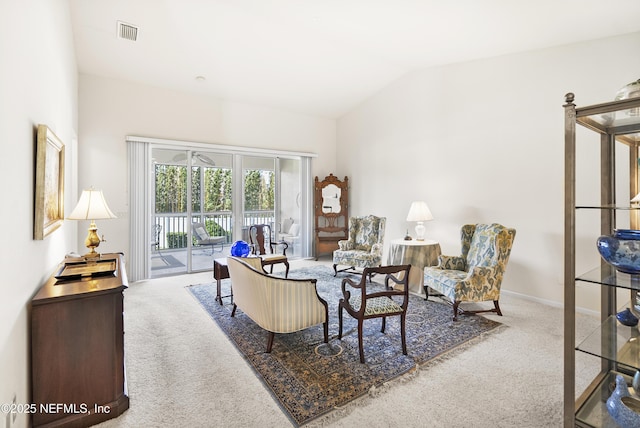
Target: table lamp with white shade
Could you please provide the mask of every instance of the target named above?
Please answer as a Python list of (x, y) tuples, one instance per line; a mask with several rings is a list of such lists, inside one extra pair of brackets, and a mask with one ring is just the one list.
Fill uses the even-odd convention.
[(432, 213), (424, 201), (414, 201), (411, 205), (410, 210), (407, 216), (406, 221), (416, 221), (417, 223), (415, 228), (416, 234), (416, 240), (423, 241), (425, 232), (424, 221), (429, 221), (433, 219)]
[(104, 239), (99, 237), (97, 233), (97, 227), (95, 223), (95, 219), (108, 219), (117, 218), (109, 208), (101, 190), (95, 190), (92, 188), (88, 190), (83, 190), (82, 194), (75, 208), (67, 218), (73, 220), (91, 220), (88, 230), (88, 235), (85, 241), (85, 245), (91, 251), (83, 256), (87, 259), (97, 258), (101, 255), (95, 250)]

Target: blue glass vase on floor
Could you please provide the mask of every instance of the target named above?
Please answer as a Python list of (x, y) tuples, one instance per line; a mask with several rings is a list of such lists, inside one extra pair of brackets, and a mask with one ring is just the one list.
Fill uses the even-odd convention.
[(240, 240), (234, 243), (231, 248), (231, 255), (237, 257), (246, 257), (249, 255), (250, 251), (250, 247), (248, 243), (244, 241)]
[(633, 314), (629, 308), (626, 308), (626, 309), (617, 313), (616, 316), (617, 320), (623, 325), (632, 327), (637, 325), (638, 323), (638, 318)]
[(618, 271), (630, 274), (640, 274), (640, 230), (626, 229), (614, 230), (613, 236), (600, 236), (597, 241), (597, 247), (601, 257)]
[(606, 403), (607, 410), (618, 425), (622, 428), (640, 427), (640, 401), (630, 396), (629, 390), (626, 382), (621, 375), (616, 375), (616, 386)]

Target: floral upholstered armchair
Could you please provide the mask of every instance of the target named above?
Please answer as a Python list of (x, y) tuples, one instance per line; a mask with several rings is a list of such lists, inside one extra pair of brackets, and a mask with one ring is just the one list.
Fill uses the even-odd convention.
[(424, 285), (425, 293), (428, 299), (430, 288), (436, 291), (453, 302), (453, 321), (457, 320), (458, 307), (461, 302), (472, 302), (493, 301), (494, 309), (487, 310), (469, 311), (474, 313), (483, 312), (495, 312), (502, 315), (499, 305), (500, 290), (501, 284), (511, 250), (516, 231), (495, 223), (490, 225), (484, 224), (475, 224), (464, 225), (461, 230), (462, 255), (456, 257), (443, 255), (439, 256), (439, 265), (434, 267), (426, 267), (424, 273)]
[[(342, 240), (338, 241), (339, 249), (333, 252), (333, 267), (335, 272), (334, 277), (339, 272), (351, 269), (359, 268), (376, 267), (381, 265), (383, 248), (383, 244), (386, 222), (386, 218), (370, 215), (359, 217), (349, 217), (348, 240)], [(345, 269), (338, 270), (338, 265), (344, 265), (349, 267)]]

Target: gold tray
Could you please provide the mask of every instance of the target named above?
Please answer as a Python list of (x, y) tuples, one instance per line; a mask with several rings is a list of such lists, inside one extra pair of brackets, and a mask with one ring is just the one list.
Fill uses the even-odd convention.
[(66, 263), (60, 269), (55, 276), (56, 279), (64, 280), (77, 279), (84, 277), (88, 277), (113, 275), (116, 269), (116, 260), (100, 260), (90, 262), (84, 261), (80, 262)]

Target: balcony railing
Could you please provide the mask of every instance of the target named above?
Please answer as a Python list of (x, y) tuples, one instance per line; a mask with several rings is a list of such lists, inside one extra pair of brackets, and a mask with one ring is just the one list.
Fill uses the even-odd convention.
[[(162, 213), (154, 215), (154, 223), (161, 226), (158, 238), (159, 245), (159, 249), (179, 248), (183, 248), (187, 247), (187, 241), (190, 225), (188, 221), (186, 213)], [(212, 212), (208, 213), (196, 213), (192, 214), (192, 222), (203, 222), (209, 231), (213, 231), (216, 236), (226, 236), (226, 243), (231, 243), (233, 239), (233, 218), (231, 212)], [(274, 211), (246, 211), (243, 215), (243, 228), (242, 239), (247, 240), (249, 235), (246, 231), (251, 224), (270, 224), (274, 234), (276, 231), (274, 226), (275, 220), (275, 216)], [(157, 237), (151, 237), (155, 240)]]

